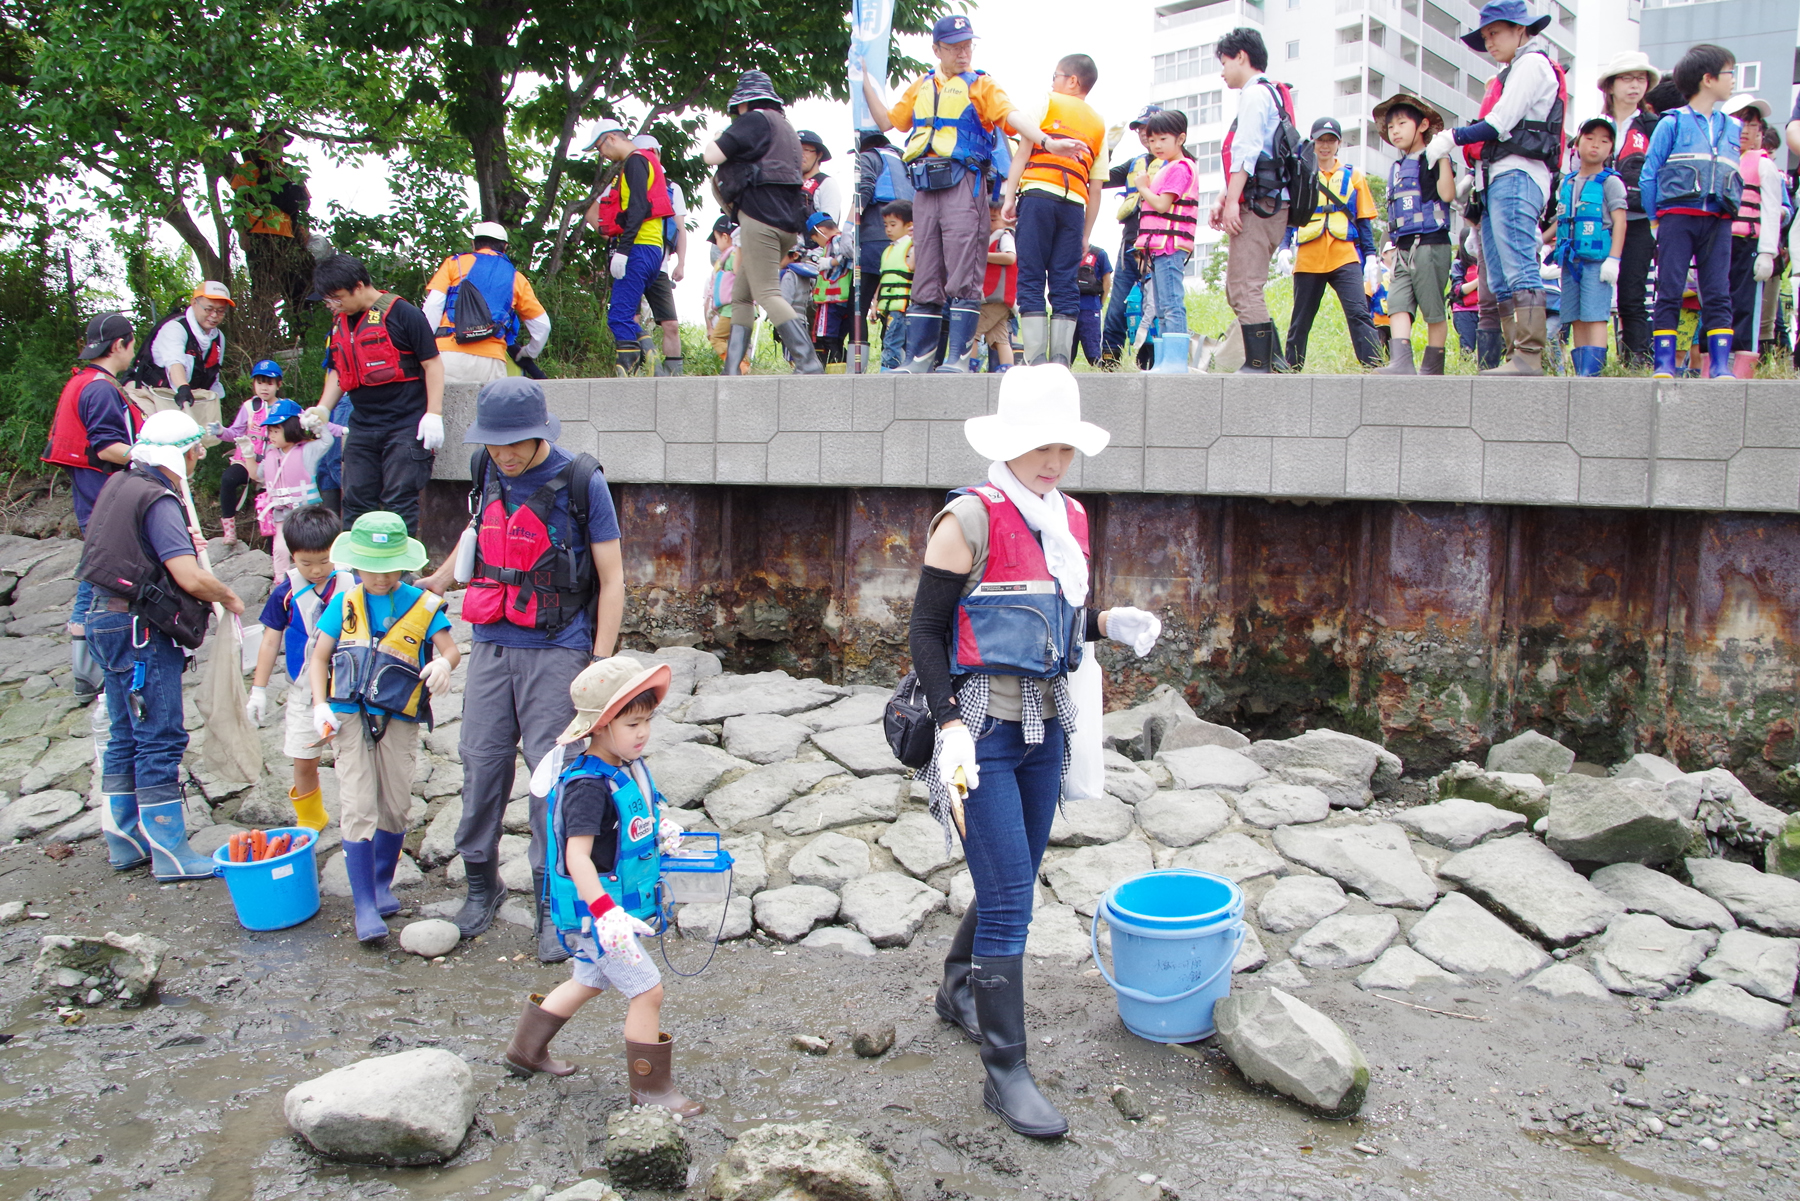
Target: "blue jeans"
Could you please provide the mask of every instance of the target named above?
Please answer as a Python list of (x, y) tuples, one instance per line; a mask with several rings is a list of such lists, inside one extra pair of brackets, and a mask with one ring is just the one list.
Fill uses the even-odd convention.
[(1458, 336), (1461, 349), (1464, 353), (1471, 354), (1475, 353), (1475, 349), (1479, 315), (1476, 310), (1452, 309), (1451, 319)]
[(906, 324), (904, 311), (885, 318), (882, 326), (880, 370), (887, 372), (895, 372), (901, 364), (904, 352)]
[(1111, 293), (1105, 315), (1102, 334), (1102, 353), (1118, 354), (1125, 344), (1127, 331), (1127, 306), (1131, 292), (1141, 279), (1136, 256), (1129, 243), (1122, 243), (1115, 267)]
[(1164, 335), (1186, 333), (1188, 328), (1185, 306), (1185, 269), (1190, 256), (1188, 251), (1176, 251), (1169, 254), (1157, 255), (1152, 258), (1152, 275), (1160, 333)]
[(980, 785), (969, 793), (965, 807), (967, 834), (964, 847), (976, 892), (977, 928), (973, 953), (987, 958), (1022, 954), (1032, 914), (1034, 887), (1060, 798), (1064, 734), (1059, 720), (1046, 721), (1043, 741), (1035, 746), (1025, 743), (1021, 723), (990, 718), (975, 743)]
[(1521, 292), (1543, 290), (1539, 255), (1542, 243), (1539, 224), (1546, 200), (1536, 181), (1525, 171), (1509, 171), (1492, 180), (1484, 194), (1486, 209), (1480, 225), (1482, 260), (1486, 268), (1489, 284), (1497, 300), (1507, 300)]
[(630, 247), (624, 278), (612, 280), (607, 321), (616, 345), (622, 346), (638, 340), (641, 331), (638, 317), (645, 288), (656, 273), (660, 271), (665, 252), (661, 243), (654, 245), (635, 244)]
[[(91, 653), (105, 670), (105, 694), (112, 728), (102, 762), (103, 787), (108, 793), (137, 791), (140, 804), (156, 804), (179, 798), (179, 765), (189, 741), (183, 718), (182, 678), (187, 658), (174, 641), (140, 621), (135, 639), (133, 616), (99, 609), (90, 613), (86, 632)], [(129, 700), (135, 664), (141, 662), (145, 668), (142, 717), (134, 716)]]
[(1016, 238), (1018, 275), (1017, 307), (1020, 314), (1040, 314), (1046, 311), (1045, 299), (1047, 286), (1050, 311), (1059, 316), (1079, 317), (1080, 301), (1078, 270), (1086, 249), (1084, 240), (1085, 206), (1070, 200), (1059, 199), (1040, 192), (1026, 192), (1019, 197)]
[(92, 602), (93, 586), (88, 580), (79, 580), (71, 614), (69, 620), (70, 624), (77, 627), (85, 627), (87, 615)]

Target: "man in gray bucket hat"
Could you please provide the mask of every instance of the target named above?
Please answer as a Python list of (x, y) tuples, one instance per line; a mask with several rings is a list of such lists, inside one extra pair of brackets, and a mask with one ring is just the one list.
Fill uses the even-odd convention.
[[(468, 897), (454, 919), (465, 938), (487, 931), (506, 896), (497, 854), (502, 818), (512, 792), (518, 752), (535, 767), (573, 716), (569, 684), (589, 663), (613, 654), (623, 611), (624, 585), (618, 520), (601, 467), (591, 455), (573, 454), (556, 445), (561, 422), (549, 414), (542, 385), (528, 378), (511, 377), (484, 384), (463, 443), (477, 447), (471, 458), (470, 522), (455, 556), (420, 584), (440, 594), (455, 585), (467, 585), (461, 613), (473, 628), (459, 749), (464, 774), (463, 813), (455, 842), (467, 869)], [(543, 914), (542, 889), (546, 837), (544, 801), (530, 799), (530, 857), (537, 903), (538, 956), (547, 963), (568, 957)]]

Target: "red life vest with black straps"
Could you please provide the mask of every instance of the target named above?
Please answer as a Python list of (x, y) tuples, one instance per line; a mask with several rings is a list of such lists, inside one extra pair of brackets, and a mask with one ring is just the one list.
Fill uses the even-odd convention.
[(399, 297), (393, 293), (383, 292), (364, 314), (339, 316), (334, 322), (330, 341), (331, 367), (336, 372), (340, 389), (349, 393), (360, 387), (374, 387), (423, 379), (423, 373), (418, 358), (399, 350), (388, 331), (386, 316)]
[(60, 394), (44, 451), (40, 457), (42, 461), (67, 467), (93, 469), (109, 473), (122, 470), (124, 466), (99, 459), (90, 443), (88, 433), (79, 411), (79, 396), (88, 384), (98, 379), (112, 384), (124, 414), (130, 441), (134, 442), (142, 421), (142, 415), (125, 397), (115, 378), (102, 368), (86, 364), (75, 368)]
[[(648, 193), (650, 204), (649, 220), (659, 220), (672, 217), (675, 211), (664, 167), (656, 151), (639, 148), (631, 153), (644, 157), (650, 167)], [(600, 232), (610, 237), (621, 236), (625, 232), (621, 223), (628, 200), (623, 197), (624, 177), (622, 166), (618, 178), (597, 203), (595, 223)]]
[[(509, 512), (498, 481), (486, 470), (491, 462), (485, 450), (477, 450), (472, 466), (471, 512), (477, 523), (476, 561), (463, 604), (463, 617), (474, 625), (508, 622), (521, 627), (554, 633), (562, 630), (592, 604), (598, 589), (587, 532), (587, 491), (600, 465), (590, 454), (575, 455), (554, 477)], [(557, 494), (567, 491), (568, 534), (555, 530), (553, 516)]]
[(1566, 76), (1560, 64), (1541, 48), (1533, 47), (1522, 51), (1489, 81), (1477, 114), (1477, 121), (1485, 119), (1498, 103), (1511, 72), (1525, 54), (1533, 53), (1542, 54), (1551, 67), (1557, 86), (1556, 96), (1545, 120), (1524, 119), (1519, 121), (1504, 139), (1498, 142), (1472, 142), (1463, 147), (1465, 160), (1471, 167), (1484, 160), (1491, 164), (1501, 158), (1516, 155), (1544, 163), (1554, 173), (1561, 169), (1565, 144), (1563, 124), (1568, 98)]
[[(989, 522), (988, 552), (981, 577), (961, 600), (951, 635), (950, 655), (953, 672), (1049, 679), (1071, 672), (1082, 662), (1085, 611), (1069, 602), (1048, 567), (1042, 546), (1020, 511), (999, 487), (984, 484), (951, 492), (952, 497), (973, 494), (983, 502)], [(1065, 495), (1070, 527), (1085, 556), (1091, 558), (1088, 516), (1080, 503)]]

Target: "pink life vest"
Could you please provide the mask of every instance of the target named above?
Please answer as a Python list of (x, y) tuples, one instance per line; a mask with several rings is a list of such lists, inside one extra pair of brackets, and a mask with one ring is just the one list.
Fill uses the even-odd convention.
[(1733, 237), (1757, 238), (1761, 234), (1761, 197), (1762, 165), (1768, 159), (1764, 151), (1754, 150), (1741, 155), (1739, 168), (1743, 183), (1742, 191), (1735, 217), (1732, 221), (1731, 233)]
[(263, 461), (264, 490), (257, 498), (258, 529), (266, 536), (273, 536), (277, 528), (294, 509), (306, 504), (320, 502), (320, 497), (313, 468), (308, 465), (306, 451), (308, 444), (303, 442), (283, 450), (270, 448)]
[[(1012, 501), (990, 483), (953, 491), (952, 496), (972, 494), (982, 499), (989, 521), (988, 554), (981, 577), (960, 602), (950, 648), (953, 672), (1049, 679), (1078, 668), (1084, 649), (1085, 609), (1068, 602), (1048, 567), (1040, 542)], [(1065, 494), (1070, 527), (1085, 555), (1091, 557), (1088, 519), (1083, 506)]]

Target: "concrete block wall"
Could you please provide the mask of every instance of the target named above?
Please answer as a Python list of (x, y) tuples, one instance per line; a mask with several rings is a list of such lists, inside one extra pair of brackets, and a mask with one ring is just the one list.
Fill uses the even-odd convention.
[[(1107, 451), (1072, 466), (1069, 487), (1095, 491), (1757, 511), (1800, 512), (1800, 383), (1776, 381), (1663, 381), (1619, 379), (1082, 374), (1083, 414), (1113, 434)], [(805, 485), (827, 487), (951, 487), (977, 480), (986, 468), (961, 435), (965, 418), (995, 411), (1001, 376), (860, 376), (555, 380), (545, 384), (551, 411), (564, 422), (562, 445), (596, 454), (616, 482)], [(467, 479), (467, 456), (454, 449), (474, 412), (475, 388), (446, 389), (450, 450), (438, 456), (437, 478)]]

